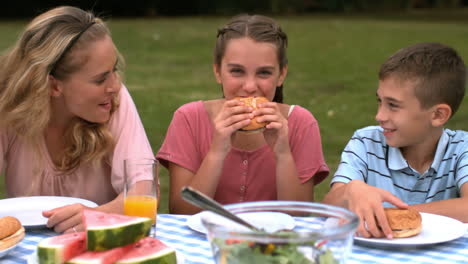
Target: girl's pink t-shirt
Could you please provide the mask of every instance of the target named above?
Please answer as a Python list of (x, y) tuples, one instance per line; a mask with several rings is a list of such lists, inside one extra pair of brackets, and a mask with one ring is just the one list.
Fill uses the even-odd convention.
[[(248, 201), (271, 200), (277, 200), (276, 181), (276, 163), (274, 155), (270, 147), (266, 145), (252, 151), (246, 151), (234, 148), (230, 152), (225, 159), (221, 176), (214, 199), (223, 204)], [(171, 162), (187, 169), (193, 173), (197, 172), (205, 156), (208, 152), (211, 144), (214, 128), (202, 101), (195, 101), (182, 106), (174, 114), (173, 119), (168, 129), (164, 143), (156, 156), (165, 167)], [(315, 185), (320, 182), (328, 175), (329, 170), (324, 160), (318, 124), (310, 112), (299, 106), (295, 106), (288, 118), (289, 136), (289, 141), (298, 174), (299, 180), (303, 183), (313, 178)]]
[[(81, 198), (93, 201), (100, 205), (115, 199), (117, 195), (123, 191), (124, 179), (123, 159), (139, 157), (150, 158), (155, 158), (136, 108), (125, 86), (121, 87), (120, 94), (120, 104), (116, 112), (112, 115), (109, 127), (116, 144), (113, 153), (103, 162), (97, 166), (89, 164), (80, 166), (72, 172), (65, 174), (57, 171), (51, 160), (45, 145), (45, 141), (41, 142), (40, 150), (43, 155), (38, 159), (36, 152), (19, 136), (7, 130), (0, 130), (0, 172), (4, 169), (5, 183), (7, 197), (32, 196), (64, 196)], [(38, 170), (37, 162), (42, 164), (42, 170)], [(143, 179), (134, 179), (135, 182)]]

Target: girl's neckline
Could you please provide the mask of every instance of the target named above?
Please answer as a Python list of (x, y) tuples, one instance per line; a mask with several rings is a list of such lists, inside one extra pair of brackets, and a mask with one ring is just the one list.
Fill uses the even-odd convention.
[(234, 146), (231, 147), (231, 151), (232, 151), (236, 152), (250, 155), (259, 152), (263, 151), (266, 148), (268, 148), (268, 146), (266, 143), (263, 145), (258, 147), (258, 148), (250, 150), (246, 150), (244, 149), (238, 148)]

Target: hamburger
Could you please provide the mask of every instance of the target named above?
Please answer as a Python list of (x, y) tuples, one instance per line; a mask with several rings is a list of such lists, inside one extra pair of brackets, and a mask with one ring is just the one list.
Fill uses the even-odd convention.
[(419, 212), (413, 209), (386, 208), (384, 209), (390, 228), (392, 229), (392, 233), (394, 238), (402, 238), (414, 236), (420, 233), (422, 228), (422, 220), (421, 216)]
[(4, 250), (11, 247), (19, 242), (24, 238), (25, 234), (25, 230), (18, 219), (14, 217), (10, 216), (0, 217), (0, 250)]
[[(236, 97), (235, 99), (239, 100), (245, 103), (246, 106), (251, 106), (254, 110), (259, 108), (258, 105), (262, 103), (269, 102), (268, 98), (263, 97), (259, 97), (255, 96), (256, 97)], [(256, 118), (253, 118), (250, 123), (250, 124), (240, 129), (240, 131), (249, 132), (255, 132), (262, 131), (267, 124), (267, 122), (257, 122)]]

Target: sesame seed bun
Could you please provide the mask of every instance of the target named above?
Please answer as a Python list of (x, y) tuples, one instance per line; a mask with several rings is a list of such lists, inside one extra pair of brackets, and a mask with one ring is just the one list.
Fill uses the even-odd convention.
[(422, 228), (422, 218), (419, 212), (413, 209), (386, 208), (385, 207), (385, 212), (389, 225), (393, 232), (392, 233), (394, 238), (401, 238), (414, 236), (420, 233)]
[[(239, 100), (245, 103), (245, 105), (252, 107), (254, 110), (258, 109), (258, 105), (265, 102), (269, 102), (268, 98), (262, 97), (236, 97), (235, 99)], [(267, 124), (266, 122), (257, 122), (256, 118), (253, 118), (250, 123), (250, 124), (240, 129), (240, 131), (251, 132), (255, 132), (262, 131)]]

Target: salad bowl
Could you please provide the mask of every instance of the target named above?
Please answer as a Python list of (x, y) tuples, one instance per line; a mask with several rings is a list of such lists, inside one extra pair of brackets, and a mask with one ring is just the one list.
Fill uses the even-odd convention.
[[(355, 214), (345, 209), (318, 203), (289, 201), (261, 201), (226, 205), (225, 208), (235, 214), (249, 213), (251, 215), (258, 213), (260, 217), (264, 217), (266, 211), (284, 214), (291, 216), (295, 222), (294, 228), (270, 232), (263, 230), (256, 230), (232, 228), (236, 225), (219, 224), (219, 218), (209, 214), (204, 215), (201, 220), (207, 231), (207, 237), (210, 242), (214, 259), (216, 264), (255, 264), (259, 263), (270, 264), (344, 264), (351, 251), (353, 240), (353, 235), (358, 225), (359, 220)], [(263, 222), (273, 221), (277, 219), (262, 219)]]

